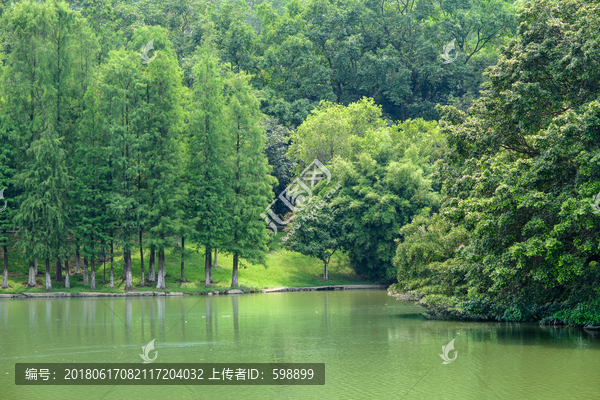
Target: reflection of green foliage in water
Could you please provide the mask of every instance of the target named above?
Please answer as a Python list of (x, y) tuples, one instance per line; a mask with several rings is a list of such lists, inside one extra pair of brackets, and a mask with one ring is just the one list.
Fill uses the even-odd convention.
[[(600, 364), (597, 339), (575, 329), (540, 328), (533, 324), (511, 323), (466, 323), (450, 321), (427, 321), (417, 314), (423, 310), (408, 303), (394, 301), (383, 291), (337, 291), (226, 296), (145, 297), (141, 298), (0, 300), (0, 330), (4, 336), (0, 369), (3, 373), (2, 399), (39, 398), (40, 387), (14, 385), (14, 364), (38, 362), (134, 362), (143, 367), (139, 353), (153, 338), (158, 356), (151, 368), (159, 368), (166, 363), (225, 363), (325, 362), (327, 384), (320, 386), (201, 386), (193, 385), (96, 387), (89, 389), (89, 398), (114, 397), (115, 390), (126, 399), (183, 398), (234, 398), (253, 399), (276, 398), (332, 398), (373, 399), (379, 393), (405, 393), (414, 387), (407, 398), (436, 399), (442, 391), (447, 398), (496, 398), (492, 392), (502, 399), (539, 398), (540, 390), (549, 398), (572, 398), (574, 393), (588, 394), (593, 398), (598, 386), (597, 374)], [(453, 364), (460, 379), (442, 379), (449, 373), (437, 353), (453, 338), (458, 357)], [(44, 400), (81, 397), (81, 386), (45, 386)], [(421, 376), (425, 382), (414, 385)]]

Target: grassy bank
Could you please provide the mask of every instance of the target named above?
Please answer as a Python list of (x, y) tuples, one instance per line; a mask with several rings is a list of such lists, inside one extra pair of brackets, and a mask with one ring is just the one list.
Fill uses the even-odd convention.
[[(266, 258), (266, 266), (249, 264), (242, 259), (239, 268), (239, 289), (246, 291), (278, 287), (296, 287), (372, 283), (358, 279), (349, 267), (347, 257), (340, 253), (333, 255), (329, 268), (329, 280), (323, 280), (323, 264), (320, 260), (282, 249), (278, 244), (279, 236), (270, 246), (270, 250)], [(232, 264), (232, 255), (218, 254), (218, 268), (213, 268), (213, 283), (210, 288), (205, 288), (204, 277), (204, 251), (195, 245), (186, 243), (185, 270), (185, 282), (181, 282), (181, 254), (180, 249), (166, 249), (166, 270), (165, 291), (170, 292), (198, 293), (231, 288)], [(38, 262), (37, 287), (27, 287), (28, 265), (15, 249), (9, 251), (9, 289), (0, 289), (0, 293), (45, 292), (45, 262)], [(114, 289), (109, 288), (110, 262), (104, 264), (100, 261), (96, 261), (96, 292), (123, 292), (125, 283), (122, 279), (124, 266), (122, 253), (118, 252), (114, 260)], [(70, 275), (70, 289), (65, 289), (63, 270), (63, 281), (56, 281), (55, 261), (51, 263), (52, 291), (62, 291), (74, 293), (90, 291), (90, 285), (83, 283), (83, 259), (81, 262), (82, 274), (75, 274), (75, 261), (72, 257), (69, 263)], [(141, 279), (140, 256), (139, 251), (132, 253), (133, 291), (156, 291), (156, 283), (146, 282), (144, 287), (139, 287)], [(145, 274), (146, 280), (148, 273), (149, 249), (144, 254)]]

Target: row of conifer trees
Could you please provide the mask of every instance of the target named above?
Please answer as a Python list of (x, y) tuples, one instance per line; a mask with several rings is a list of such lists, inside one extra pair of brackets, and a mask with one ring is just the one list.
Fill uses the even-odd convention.
[[(192, 74), (185, 80), (166, 30), (160, 27), (139, 27), (130, 42), (108, 52), (100, 51), (99, 38), (82, 16), (60, 1), (41, 2), (25, 1), (17, 4), (3, 15), (5, 26), (4, 64), (1, 68), (0, 119), (0, 183), (7, 206), (0, 214), (0, 243), (4, 251), (4, 288), (8, 285), (7, 276), (9, 248), (17, 250), (30, 265), (29, 286), (35, 285), (35, 259), (46, 265), (46, 289), (51, 290), (50, 264), (56, 262), (58, 279), (65, 261), (82, 256), (91, 266), (90, 287), (96, 289), (95, 261), (107, 254), (112, 261), (116, 247), (123, 251), (125, 290), (132, 290), (131, 253), (139, 250), (141, 258), (141, 284), (145, 285), (143, 249), (150, 247), (151, 266), (156, 252), (158, 263), (157, 288), (164, 288), (165, 249), (173, 245), (173, 236), (181, 237), (182, 258), (186, 239), (204, 247), (206, 260), (205, 276), (206, 286), (211, 284), (211, 254), (216, 248), (231, 254), (234, 260), (232, 286), (237, 286), (237, 268), (240, 257), (253, 262), (263, 262), (268, 236), (260, 216), (272, 197), (273, 178), (264, 152), (266, 138), (259, 101), (246, 74), (233, 72), (223, 64), (209, 42), (198, 48), (190, 61)], [(153, 48), (145, 59), (139, 51), (152, 40)], [(109, 285), (113, 287), (112, 262)]]

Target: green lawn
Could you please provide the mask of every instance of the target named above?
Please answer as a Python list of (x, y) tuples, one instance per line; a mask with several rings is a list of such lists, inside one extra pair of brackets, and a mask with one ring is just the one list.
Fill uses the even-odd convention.
[[(295, 287), (370, 283), (356, 277), (351, 269), (346, 256), (338, 252), (333, 256), (329, 266), (329, 280), (323, 281), (323, 263), (317, 259), (283, 249), (278, 244), (280, 235), (270, 244), (270, 250), (266, 258), (266, 266), (250, 264), (240, 259), (239, 274), (239, 288), (243, 290), (254, 290), (278, 287)], [(213, 269), (213, 282), (211, 289), (204, 287), (204, 251), (186, 243), (186, 250), (190, 252), (185, 259), (185, 282), (180, 282), (180, 264), (181, 254), (179, 249), (167, 249), (166, 254), (166, 292), (179, 291), (189, 293), (197, 293), (231, 288), (232, 255), (218, 254), (218, 268)], [(9, 250), (9, 289), (0, 289), (0, 293), (45, 292), (45, 265), (42, 261), (38, 263), (37, 287), (31, 289), (27, 285), (28, 266), (16, 250)], [(106, 283), (104, 284), (104, 266), (100, 261), (96, 261), (96, 292), (123, 292), (124, 284), (122, 280), (123, 270), (123, 254), (118, 252), (114, 264), (114, 289), (109, 288), (110, 263), (106, 263)], [(82, 274), (75, 275), (75, 262), (73, 257), (70, 261), (71, 289), (64, 289), (64, 279), (60, 282), (55, 281), (55, 261), (50, 264), (53, 291), (64, 291), (74, 293), (85, 291), (90, 291), (89, 284), (84, 284)], [(156, 290), (156, 283), (146, 283), (145, 287), (140, 287), (140, 256), (139, 251), (132, 253), (133, 291)], [(145, 272), (146, 280), (148, 273), (149, 250), (144, 253)], [(80, 266), (83, 268), (83, 259)]]

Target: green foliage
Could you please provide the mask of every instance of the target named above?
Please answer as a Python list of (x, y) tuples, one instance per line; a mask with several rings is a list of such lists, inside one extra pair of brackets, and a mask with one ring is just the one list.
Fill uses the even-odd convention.
[(576, 325), (600, 325), (600, 299), (596, 298), (588, 302), (573, 304), (572, 307), (558, 312), (553, 315), (553, 317), (563, 321), (566, 323)]
[[(480, 73), (496, 60), (498, 47), (515, 33), (515, 8), (511, 2), (502, 0), (485, 1), (481, 0), (435, 3), (421, 0), (399, 7), (393, 3), (343, 0), (337, 3), (321, 0), (281, 2), (217, 2), (201, 0), (144, 0), (134, 2), (75, 0), (69, 4), (89, 21), (89, 25), (98, 38), (100, 46), (91, 50), (98, 64), (105, 62), (111, 50), (124, 48), (133, 39), (135, 31), (143, 26), (160, 26), (166, 29), (189, 87), (192, 83), (193, 53), (197, 47), (209, 41), (213, 43), (222, 62), (227, 63), (237, 72), (244, 71), (253, 75), (252, 84), (263, 92), (261, 110), (287, 126), (298, 127), (321, 101), (349, 104), (366, 96), (372, 98), (383, 107), (384, 115), (393, 120), (416, 118), (435, 119), (438, 115), (434, 109), (435, 103), (454, 104), (465, 110), (479, 94), (478, 87), (485, 79)], [(458, 57), (454, 63), (443, 64), (440, 53), (449, 40), (454, 40)], [(10, 53), (13, 39), (3, 38), (4, 46)]]
[(169, 40), (165, 29), (158, 27), (143, 27), (135, 32), (130, 47), (137, 50), (153, 39), (156, 57), (146, 65), (139, 63), (137, 68), (140, 69), (140, 82), (133, 83), (141, 89), (139, 111), (136, 116), (136, 133), (139, 143), (133, 150), (132, 156), (137, 160), (137, 176), (133, 178), (139, 200), (144, 206), (141, 211), (139, 224), (150, 233), (149, 244), (159, 250), (168, 246), (170, 241), (165, 238), (179, 232), (182, 204), (186, 189), (180, 182), (180, 170), (182, 153), (181, 144), (184, 114), (181, 105), (183, 99), (182, 74), (177, 62), (177, 58)]
[(53, 131), (49, 129), (41, 138), (33, 142), (27, 152), (28, 160), (21, 171), (15, 176), (16, 184), (23, 193), (21, 204), (14, 218), (14, 223), (18, 227), (19, 243), (20, 248), (26, 255), (28, 262), (34, 259), (47, 260), (62, 257), (66, 254), (66, 242), (70, 224), (68, 217), (67, 200), (66, 196), (69, 188), (69, 178), (65, 162), (65, 152), (61, 147), (61, 141)]
[(58, 1), (43, 3), (26, 1), (18, 4), (2, 17), (6, 25), (5, 37), (10, 49), (3, 72), (3, 122), (4, 134), (8, 133), (6, 144), (12, 147), (12, 167), (17, 173), (18, 189), (13, 194), (19, 210), (14, 216), (16, 226), (22, 234), (20, 240), (29, 260), (38, 257), (42, 259), (65, 256), (67, 252), (67, 235), (70, 228), (71, 210), (66, 194), (70, 184), (69, 174), (76, 136), (84, 106), (81, 101), (93, 76), (93, 68), (90, 62), (90, 54), (96, 50), (95, 38), (84, 19), (70, 9), (66, 3)]
[(105, 145), (109, 163), (112, 190), (110, 195), (108, 208), (117, 225), (121, 227), (119, 231), (119, 243), (129, 252), (135, 233), (139, 227), (144, 205), (140, 203), (142, 199), (136, 188), (136, 179), (139, 175), (139, 169), (141, 165), (136, 161), (139, 154), (136, 150), (142, 147), (142, 134), (135, 124), (136, 120), (143, 111), (141, 104), (143, 94), (141, 62), (138, 54), (123, 49), (110, 52), (107, 62), (103, 64), (99, 72), (97, 92), (98, 101), (99, 125), (95, 128), (108, 133)]
[(326, 102), (321, 102), (320, 106), (312, 112), (291, 136), (292, 143), (288, 152), (288, 156), (298, 161), (296, 172), (299, 173), (315, 159), (325, 164), (330, 162), (337, 156), (344, 158), (350, 158), (356, 151), (354, 147), (355, 139), (365, 137), (370, 130), (377, 130), (386, 126), (385, 121), (381, 119), (381, 108), (374, 103), (373, 99), (364, 98), (347, 106)]
[(414, 290), (424, 286), (440, 286), (439, 291), (444, 291), (444, 285), (450, 283), (442, 274), (447, 271), (439, 264), (450, 259), (469, 241), (468, 231), (462, 226), (454, 226), (437, 214), (424, 213), (415, 216), (412, 222), (406, 225), (400, 230), (401, 240), (398, 244), (394, 264), (398, 269), (398, 279), (397, 290), (409, 289)]
[(16, 193), (14, 180), (15, 168), (13, 149), (7, 124), (3, 116), (0, 115), (0, 141), (5, 144), (0, 149), (0, 190), (3, 190), (2, 195), (4, 199), (0, 199), (0, 226), (0, 246), (8, 246), (11, 240), (11, 236), (9, 232), (12, 231), (12, 220), (15, 209), (13, 197)]
[[(555, 317), (575, 324), (596, 323), (595, 299), (592, 295), (600, 277), (595, 261), (600, 259), (600, 218), (591, 206), (592, 199), (600, 190), (600, 144), (598, 132), (600, 109), (597, 90), (590, 88), (588, 82), (598, 80), (598, 67), (591, 60), (597, 42), (600, 7), (596, 2), (571, 1), (558, 3), (542, 0), (528, 3), (519, 14), (519, 36), (503, 49), (498, 64), (487, 71), (491, 82), (467, 114), (451, 107), (439, 108), (444, 117), (440, 125), (449, 142), (449, 155), (439, 166), (436, 177), (443, 186), (444, 204), (440, 212), (444, 219), (467, 230), (471, 239), (450, 263), (462, 265), (467, 292), (460, 290), (460, 282), (444, 293), (463, 303), (455, 309), (467, 315), (513, 321)], [(434, 262), (426, 267), (434, 270)]]
[(268, 237), (264, 223), (260, 216), (268, 206), (273, 196), (271, 188), (275, 181), (269, 174), (270, 170), (267, 159), (264, 153), (266, 137), (258, 100), (249, 82), (249, 77), (244, 73), (230, 75), (226, 83), (228, 95), (227, 101), (228, 143), (228, 154), (232, 155), (230, 170), (230, 182), (232, 194), (226, 205), (231, 219), (229, 223), (230, 239), (224, 246), (226, 250), (253, 263), (264, 263), (264, 256), (267, 250), (266, 244)]
[(340, 222), (340, 211), (330, 207), (329, 202), (329, 197), (334, 193), (336, 189), (330, 189), (328, 194), (322, 197), (314, 196), (308, 205), (297, 208), (294, 213), (294, 218), (286, 230), (287, 234), (284, 238), (284, 246), (291, 250), (308, 256), (317, 258), (324, 262), (325, 266), (325, 279), (328, 280), (328, 265), (333, 254), (342, 247), (342, 226)]
[[(358, 274), (389, 282), (395, 280), (397, 271), (392, 262), (399, 233), (401, 227), (410, 222), (413, 216), (425, 207), (434, 207), (438, 205), (438, 197), (432, 190), (431, 183), (420, 166), (411, 159), (414, 153), (406, 153), (404, 148), (398, 146), (395, 137), (409, 135), (403, 130), (408, 129), (414, 134), (418, 132), (422, 135), (436, 135), (431, 130), (436, 130), (435, 124), (429, 125), (427, 130), (411, 129), (412, 121), (397, 129), (382, 128), (375, 131), (371, 130), (363, 138), (356, 136), (352, 136), (354, 153), (348, 159), (336, 158), (331, 165), (331, 173), (342, 187), (331, 204), (342, 211), (341, 221), (343, 232), (343, 247), (348, 253), (352, 266)], [(431, 146), (436, 147), (435, 141), (431, 141)]]
[(99, 64), (105, 61), (110, 50), (123, 47), (125, 44), (125, 38), (120, 26), (119, 15), (114, 11), (118, 6), (118, 1), (114, 0), (71, 0), (69, 3), (72, 9), (80, 11), (82, 16), (84, 16), (97, 36), (99, 41), (99, 46), (96, 48), (93, 47), (88, 50), (94, 51), (94, 57)]
[(225, 205), (233, 199), (233, 192), (229, 184), (233, 147), (228, 143), (226, 105), (224, 95), (224, 79), (221, 73), (218, 59), (210, 46), (206, 45), (198, 50), (194, 71), (193, 104), (188, 131), (188, 139), (190, 155), (190, 161), (188, 165), (189, 201), (195, 223), (195, 235), (199, 243), (203, 244), (207, 249), (218, 248), (228, 239), (231, 218)]
[(185, 58), (191, 57), (195, 50), (201, 43), (206, 33), (207, 17), (212, 7), (209, 2), (198, 0), (143, 0), (138, 2), (128, 3), (121, 3), (113, 11), (117, 20), (120, 24), (116, 25), (123, 30), (123, 34), (128, 38), (132, 38), (136, 29), (143, 25), (151, 27), (163, 27), (166, 31), (167, 37), (179, 59), (182, 63)]
[[(294, 166), (294, 162), (287, 156), (290, 138), (290, 133), (289, 129), (282, 125), (274, 118), (268, 118), (265, 122), (265, 126), (267, 139), (266, 144), (265, 153), (268, 159), (268, 162), (272, 169), (271, 175), (277, 179), (277, 183), (273, 185), (273, 193), (278, 194), (283, 193), (285, 189), (293, 179), (292, 170)], [(277, 215), (283, 215), (290, 210), (281, 202), (277, 202), (271, 207)]]

